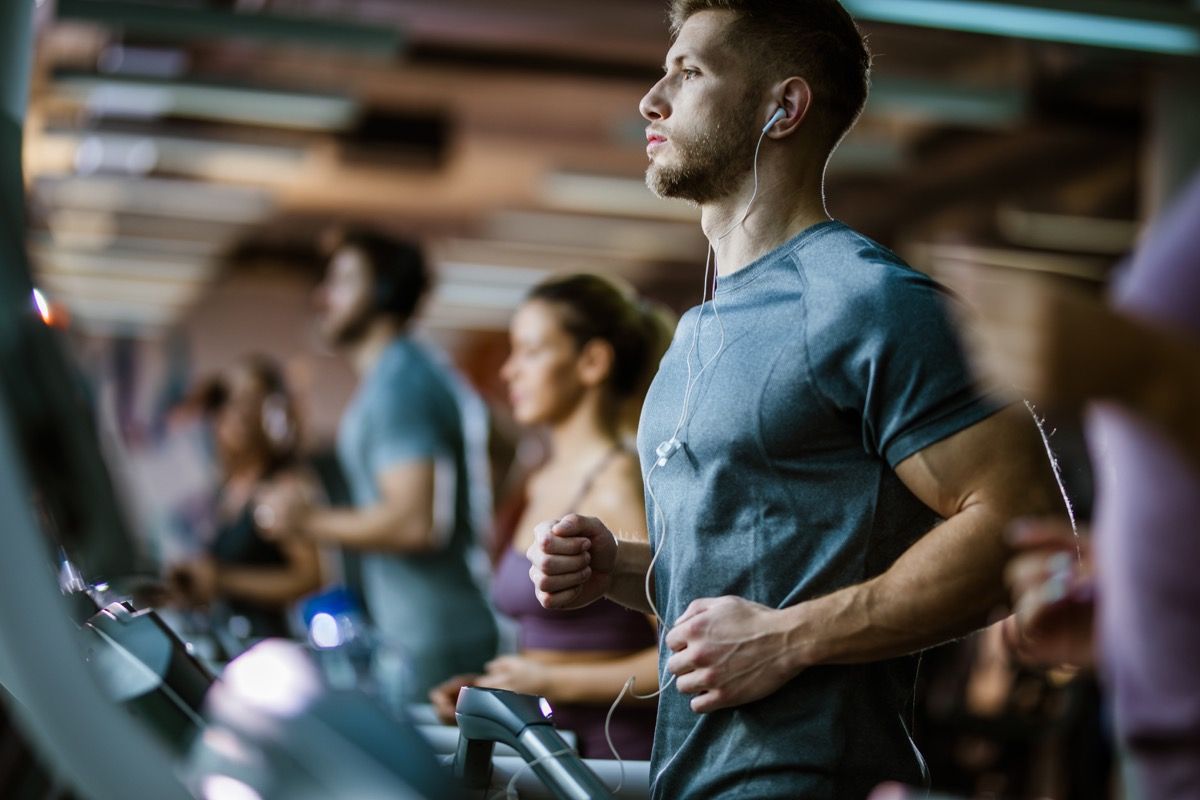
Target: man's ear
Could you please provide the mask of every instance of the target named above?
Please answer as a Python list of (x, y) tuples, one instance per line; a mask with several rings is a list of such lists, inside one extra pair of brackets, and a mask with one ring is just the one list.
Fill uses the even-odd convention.
[(777, 139), (793, 134), (803, 123), (811, 110), (813, 97), (810, 85), (804, 78), (793, 76), (779, 83), (772, 93), (777, 106), (784, 109), (785, 115), (769, 130), (767, 135)]
[(589, 341), (581, 348), (576, 367), (580, 380), (585, 386), (592, 387), (601, 385), (610, 377), (614, 364), (615, 354), (610, 343), (603, 339), (595, 338)]

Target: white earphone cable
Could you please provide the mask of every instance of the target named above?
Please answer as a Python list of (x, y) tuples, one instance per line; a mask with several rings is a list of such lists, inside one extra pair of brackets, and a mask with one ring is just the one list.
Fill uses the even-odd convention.
[[(651, 585), (654, 567), (665, 548), (667, 538), (667, 520), (654, 492), (651, 477), (682, 445), (677, 436), (687, 427), (690, 418), (692, 395), (706, 371), (722, 354), (726, 344), (726, 331), (720, 315), (717, 293), (716, 247), (737, 228), (743, 226), (759, 193), (758, 159), (762, 144), (771, 125), (762, 129), (755, 148), (753, 162), (753, 191), (738, 221), (712, 241), (706, 251), (704, 287), (690, 346), (685, 358), (687, 374), (683, 401), (679, 417), (670, 437), (656, 449), (657, 457), (642, 480), (651, 503), (655, 526), (661, 532), (658, 544), (647, 568), (644, 586), (646, 600), (658, 625), (660, 650), (664, 645), (665, 637), (671, 628), (664, 621), (652, 596)], [(619, 792), (624, 782), (624, 763), (613, 742), (610, 731), (612, 718), (619, 704), (626, 694), (638, 699), (654, 699), (674, 683), (674, 676), (660, 676), (659, 688), (651, 694), (641, 695), (635, 693), (636, 675), (627, 680), (611, 706), (605, 719), (605, 738), (620, 770), (621, 779), (613, 794)], [(708, 359), (702, 361), (699, 352), (699, 341), (706, 305), (710, 303), (719, 331), (718, 347)], [(692, 361), (693, 353), (701, 365), (693, 376)], [(711, 287), (709, 280), (710, 272), (712, 276)]]

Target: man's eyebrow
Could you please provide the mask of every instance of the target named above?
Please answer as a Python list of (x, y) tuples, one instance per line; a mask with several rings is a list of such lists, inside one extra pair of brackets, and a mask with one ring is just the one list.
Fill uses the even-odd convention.
[(701, 60), (692, 52), (686, 51), (677, 54), (663, 63), (662, 68), (664, 72), (668, 72), (671, 65), (678, 65), (687, 60), (699, 62)]

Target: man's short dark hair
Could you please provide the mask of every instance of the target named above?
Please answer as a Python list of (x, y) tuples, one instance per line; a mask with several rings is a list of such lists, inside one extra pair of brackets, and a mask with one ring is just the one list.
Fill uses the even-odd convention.
[(339, 247), (351, 247), (362, 253), (369, 265), (374, 286), (374, 306), (377, 313), (392, 315), (405, 322), (411, 318), (430, 287), (430, 275), (421, 249), (416, 244), (373, 230), (357, 229), (346, 232), (338, 242)]
[(695, 13), (711, 10), (732, 12), (736, 17), (730, 29), (730, 44), (747, 57), (758, 77), (765, 81), (776, 81), (795, 75), (806, 79), (813, 93), (814, 107), (832, 148), (852, 127), (865, 106), (869, 85), (871, 56), (861, 33), (852, 18), (837, 0), (672, 0), (670, 8), (671, 33), (676, 36), (686, 20)]

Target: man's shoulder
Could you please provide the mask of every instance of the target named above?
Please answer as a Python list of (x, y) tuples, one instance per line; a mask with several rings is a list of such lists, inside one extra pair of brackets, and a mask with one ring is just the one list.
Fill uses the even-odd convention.
[(866, 235), (844, 225), (838, 225), (822, 231), (809, 240), (801, 242), (788, 254), (800, 272), (814, 288), (828, 292), (836, 298), (853, 299), (860, 296), (883, 295), (906, 292), (917, 286), (935, 286), (933, 279), (914, 268), (893, 251)]
[(805, 328), (809, 348), (829, 348), (831, 353), (842, 354), (847, 346), (875, 346), (922, 331), (947, 329), (952, 318), (950, 292), (928, 275), (912, 267), (892, 251), (871, 239), (848, 228), (844, 228), (810, 249), (802, 248), (795, 253), (797, 271), (802, 275)]
[(452, 402), (453, 396), (445, 377), (430, 358), (409, 344), (401, 347), (391, 346), (361, 389), (355, 402), (362, 425), (377, 425), (382, 420), (395, 421), (399, 416), (409, 420), (418, 417), (429, 419), (440, 418), (457, 406)]
[(804, 280), (803, 298), (810, 324), (818, 325), (823, 321), (830, 324), (851, 323), (856, 326), (888, 326), (893, 320), (944, 314), (948, 291), (928, 275), (912, 267), (891, 251), (867, 238), (852, 232), (836, 251), (797, 253), (797, 268)]
[(448, 367), (441, 363), (442, 359), (430, 350), (431, 346), (416, 342), (405, 337), (393, 343), (388, 349), (380, 363), (377, 383), (382, 391), (388, 392), (399, 391), (421, 391), (432, 386), (442, 386), (448, 381)]

